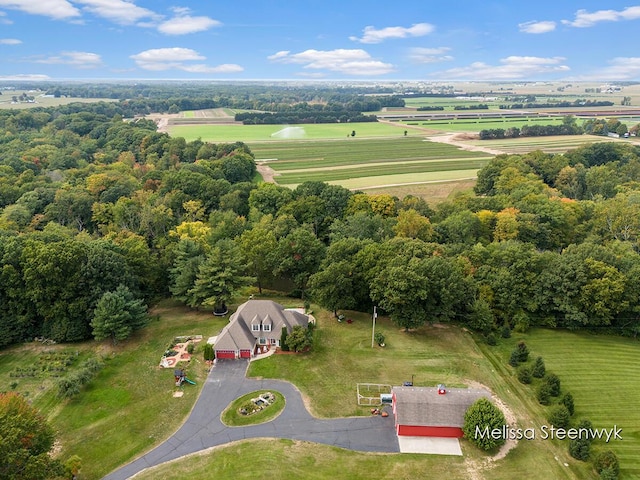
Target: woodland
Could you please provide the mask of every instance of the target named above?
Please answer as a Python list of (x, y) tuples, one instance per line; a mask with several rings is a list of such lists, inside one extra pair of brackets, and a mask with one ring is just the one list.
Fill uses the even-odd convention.
[(270, 288), (283, 284), (291, 294), (333, 310), (372, 311), (374, 304), (400, 327), (409, 329), (431, 322), (458, 322), (488, 336), (505, 328), (524, 331), (531, 326), (594, 330), (635, 337), (640, 330), (640, 260), (638, 240), (640, 229), (640, 146), (615, 142), (589, 144), (563, 154), (534, 153), (496, 156), (479, 172), (475, 190), (431, 206), (420, 197), (368, 194), (318, 182), (306, 182), (293, 189), (259, 181), (251, 148), (242, 143), (213, 144), (197, 140), (189, 142), (157, 132), (154, 121), (126, 117), (126, 101), (0, 111), (0, 347), (39, 337), (68, 343), (91, 338), (121, 340), (145, 324), (144, 307), (161, 298), (173, 296), (192, 308), (213, 309), (226, 305), (244, 287)]

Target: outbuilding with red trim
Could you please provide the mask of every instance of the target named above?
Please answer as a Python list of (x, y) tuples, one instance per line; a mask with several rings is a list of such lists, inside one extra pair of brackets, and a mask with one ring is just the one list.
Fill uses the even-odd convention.
[(392, 404), (397, 436), (414, 436), (459, 438), (463, 436), (464, 415), (467, 409), (479, 398), (491, 398), (490, 392), (484, 389), (446, 388), (441, 385), (437, 387), (413, 387), (405, 386), (392, 388)]

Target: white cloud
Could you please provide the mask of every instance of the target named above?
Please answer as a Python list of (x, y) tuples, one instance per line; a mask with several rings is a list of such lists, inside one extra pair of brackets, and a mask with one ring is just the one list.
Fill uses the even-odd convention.
[(417, 37), (424, 36), (430, 33), (434, 30), (434, 26), (428, 23), (420, 23), (412, 25), (411, 27), (399, 27), (401, 26), (383, 28), (379, 30), (372, 26), (368, 26), (364, 28), (362, 39), (354, 36), (349, 37), (351, 41), (356, 41), (361, 43), (370, 44), (380, 43), (388, 39), (397, 38)]
[(279, 63), (292, 64), (302, 64), (304, 69), (319, 70), (326, 70), (351, 75), (365, 76), (386, 74), (394, 71), (393, 65), (373, 59), (367, 52), (361, 49), (339, 49), (327, 51), (320, 51), (311, 49), (296, 54), (292, 54), (288, 51), (282, 51), (268, 57), (269, 60)]
[(211, 66), (204, 64), (184, 63), (187, 62), (206, 60), (206, 58), (194, 50), (188, 48), (176, 47), (171, 48), (163, 48), (147, 50), (134, 55), (130, 56), (140, 68), (153, 71), (180, 70), (192, 73), (236, 73), (245, 70), (240, 65), (232, 64), (226, 64), (215, 66)]
[(582, 28), (594, 26), (597, 23), (605, 21), (611, 21), (632, 20), (640, 18), (640, 6), (632, 6), (619, 11), (615, 10), (601, 10), (591, 13), (583, 9), (577, 10), (574, 21), (562, 20), (562, 23), (574, 27)]
[(174, 7), (173, 10), (175, 17), (163, 22), (158, 27), (158, 29), (161, 33), (169, 35), (183, 35), (207, 30), (213, 27), (220, 26), (221, 22), (218, 21), (205, 16), (191, 16), (190, 13), (191, 13), (190, 9), (183, 7)]
[(500, 80), (530, 78), (555, 73), (567, 72), (571, 68), (561, 63), (566, 59), (562, 57), (553, 57), (549, 58), (526, 56), (510, 56), (500, 60), (501, 65), (490, 65), (483, 62), (475, 62), (468, 66), (450, 69), (436, 74), (442, 78), (450, 79), (467, 78), (477, 80)]
[(59, 55), (42, 58), (35, 58), (30, 61), (35, 63), (48, 64), (59, 64), (72, 66), (78, 68), (95, 68), (102, 65), (102, 58), (97, 54), (88, 52), (70, 51), (62, 52)]
[(529, 22), (521, 23), (518, 25), (521, 32), (525, 33), (534, 34), (538, 34), (547, 33), (555, 30), (556, 26), (556, 22), (552, 21), (531, 21)]
[(6, 18), (6, 13), (1, 11), (0, 12), (0, 24), (4, 24), (8, 25), (13, 24), (13, 21), (9, 20), (11, 19)]
[(17, 45), (22, 44), (22, 41), (18, 39), (6, 38), (2, 39), (0, 39), (0, 45)]
[(67, 0), (0, 0), (0, 7), (19, 10), (30, 14), (41, 15), (56, 19), (67, 19), (80, 16), (80, 11)]
[(435, 63), (453, 60), (454, 56), (444, 55), (452, 49), (445, 47), (440, 47), (438, 48), (414, 48), (410, 50), (410, 54), (409, 56), (412, 61), (418, 63)]
[(131, 0), (72, 0), (76, 3), (83, 5), (83, 10), (87, 11), (95, 15), (102, 17), (119, 24), (126, 25), (137, 24), (144, 19), (155, 20), (159, 20), (161, 17), (151, 10), (138, 6)]
[(616, 81), (633, 80), (640, 78), (640, 57), (618, 57), (610, 60), (609, 62), (609, 66), (600, 68), (591, 75), (580, 78), (580, 80)]
[(45, 81), (52, 79), (48, 75), (40, 74), (16, 74), (14, 75), (0, 76), (0, 81)]

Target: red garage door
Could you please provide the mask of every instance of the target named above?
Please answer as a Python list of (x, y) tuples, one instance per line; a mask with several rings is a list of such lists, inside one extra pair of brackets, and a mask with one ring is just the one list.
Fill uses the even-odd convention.
[(397, 428), (397, 434), (407, 436), (421, 436), (438, 437), (461, 438), (463, 435), (462, 429), (457, 427), (422, 426), (398, 425)]
[(215, 350), (215, 355), (217, 359), (235, 359), (235, 351), (223, 350)]
[(251, 358), (251, 350), (240, 350), (240, 358)]

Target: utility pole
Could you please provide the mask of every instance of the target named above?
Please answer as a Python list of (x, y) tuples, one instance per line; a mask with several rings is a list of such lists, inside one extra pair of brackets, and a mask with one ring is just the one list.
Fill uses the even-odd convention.
[(374, 306), (372, 324), (372, 342), (371, 347), (374, 348), (375, 328), (375, 324), (377, 316), (377, 308), (378, 307)]

